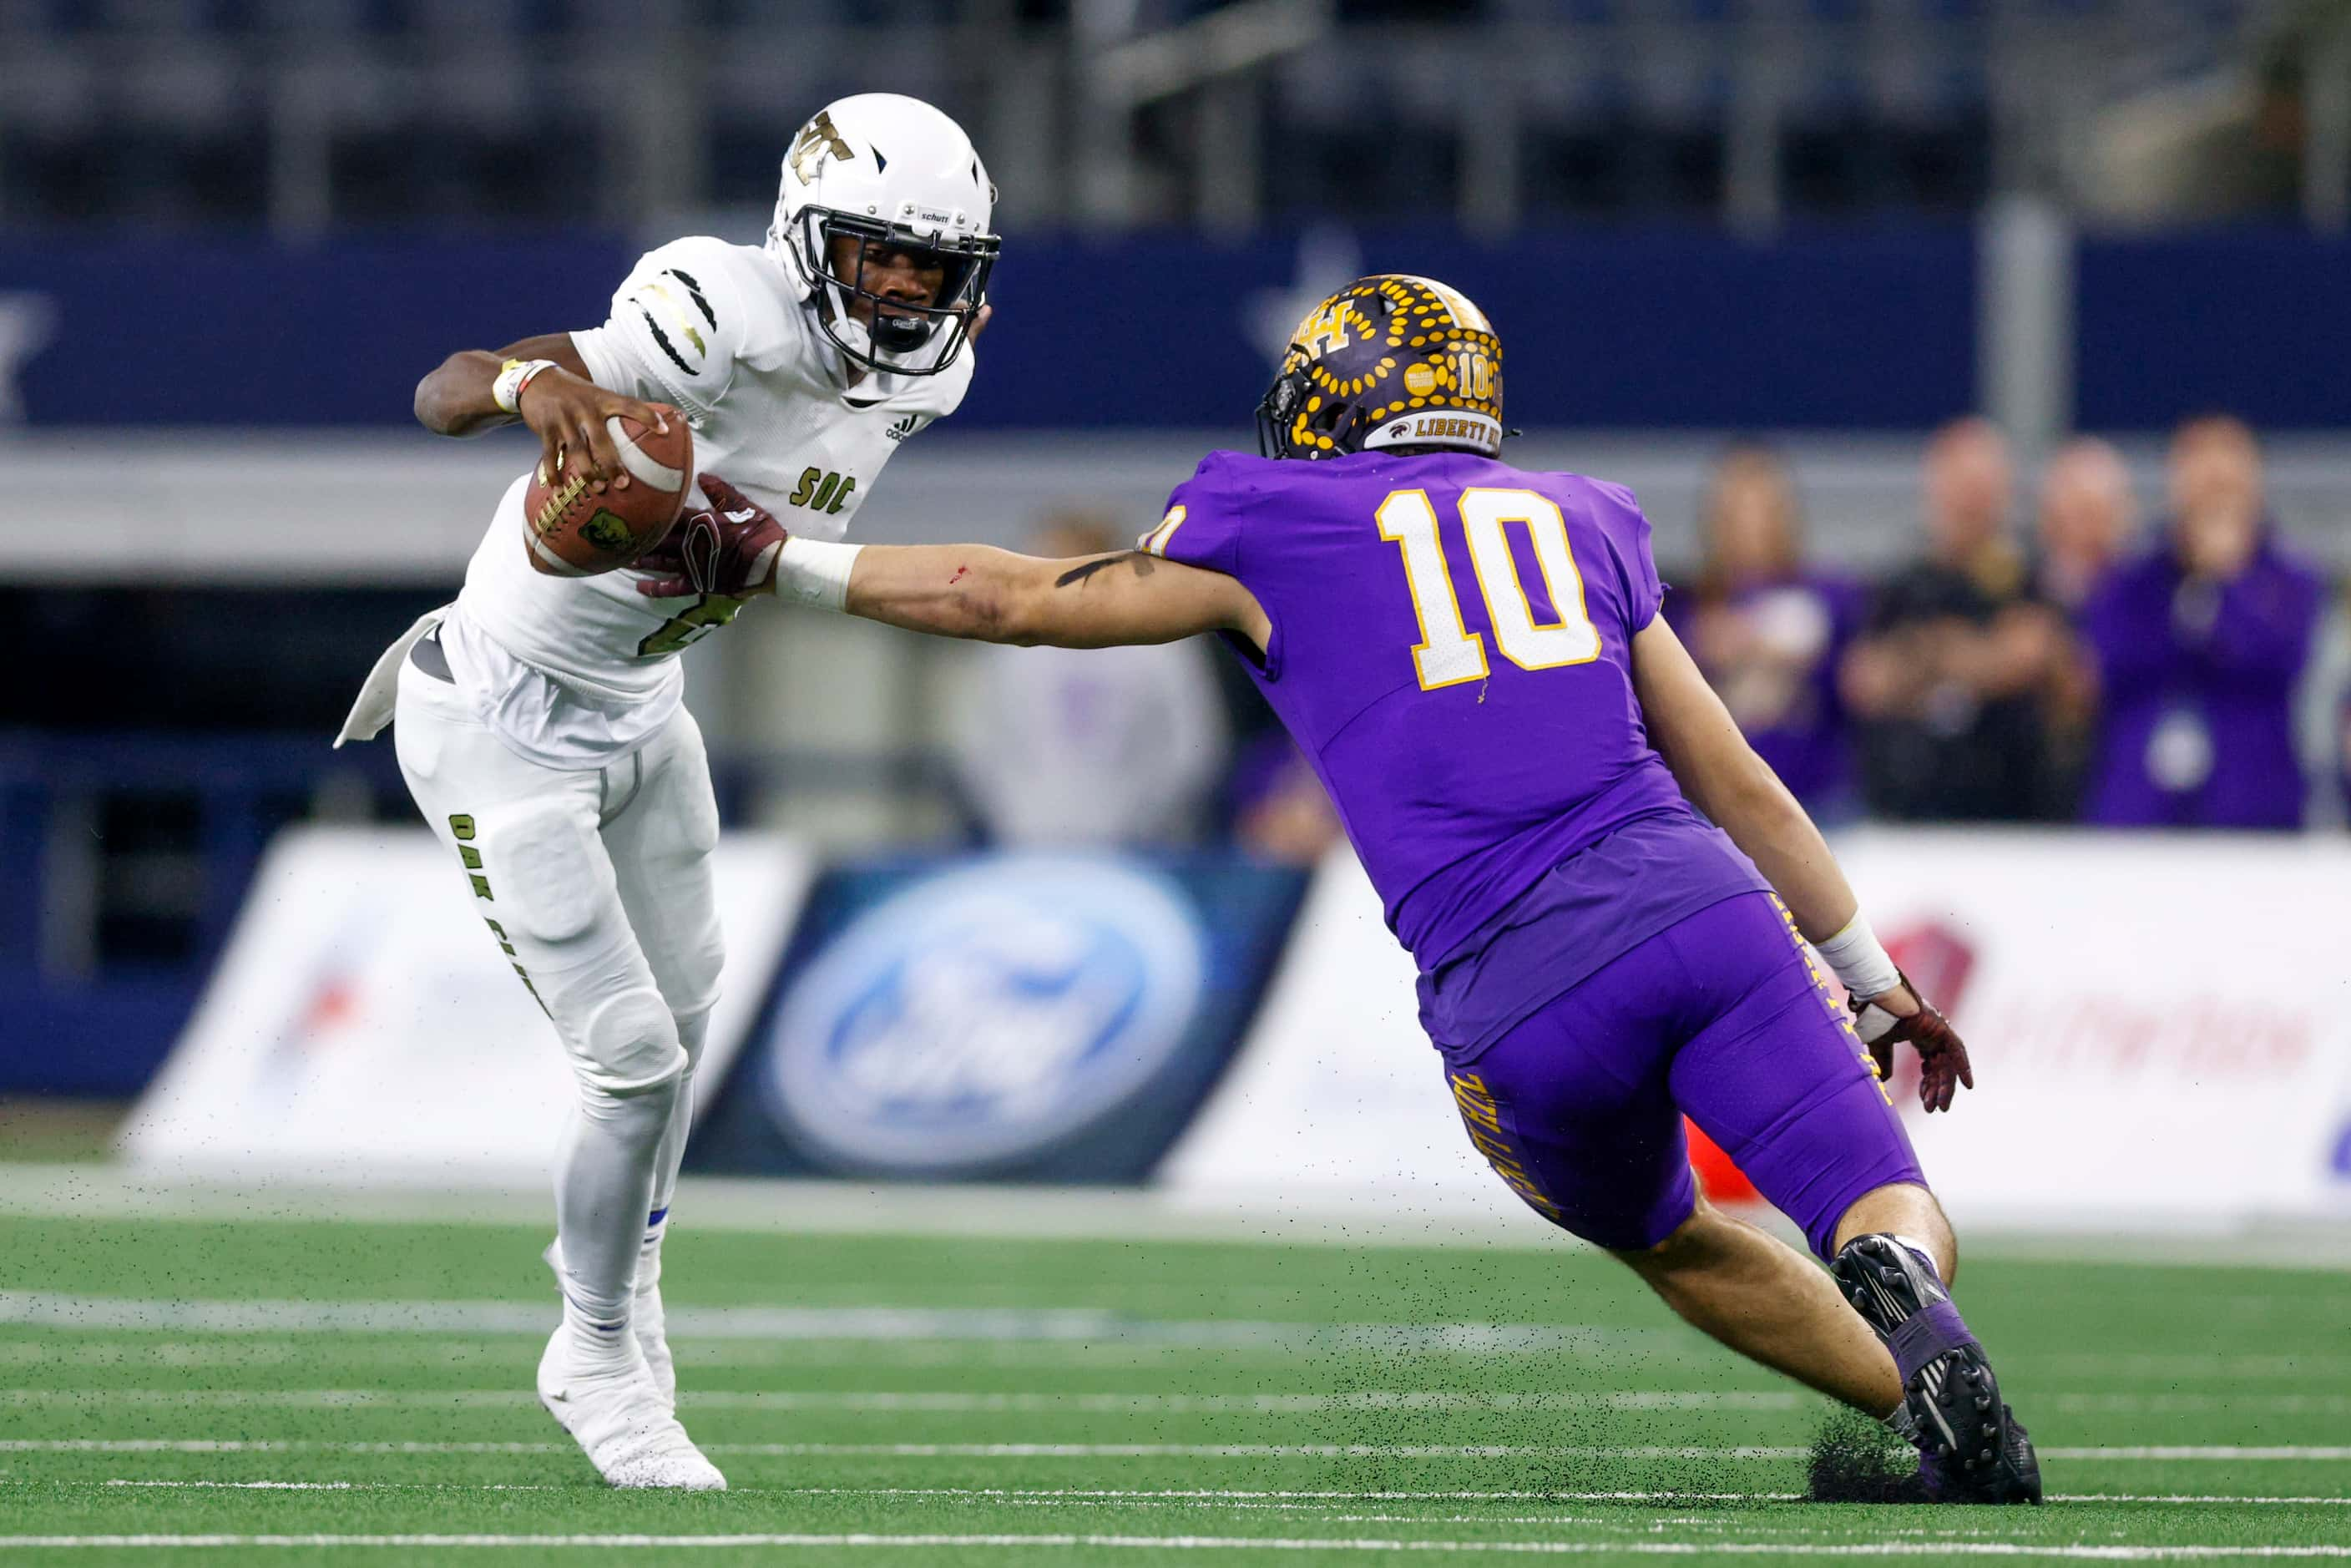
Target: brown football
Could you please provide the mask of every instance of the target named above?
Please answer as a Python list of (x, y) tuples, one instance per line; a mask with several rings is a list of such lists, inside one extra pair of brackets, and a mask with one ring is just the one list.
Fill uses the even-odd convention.
[(595, 490), (566, 448), (553, 474), (543, 459), (535, 470), (524, 499), (525, 543), (534, 568), (544, 573), (563, 576), (596, 575), (626, 567), (661, 541), (677, 520), (694, 476), (692, 438), (684, 416), (670, 409), (665, 434), (629, 416), (611, 416), (605, 423), (632, 482)]

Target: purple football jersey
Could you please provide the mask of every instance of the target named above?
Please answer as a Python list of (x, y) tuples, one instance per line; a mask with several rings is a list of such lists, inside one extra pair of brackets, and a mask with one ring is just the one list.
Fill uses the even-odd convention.
[(1238, 578), (1262, 604), (1274, 628), (1262, 664), (1245, 658), (1257, 683), (1324, 783), (1395, 933), (1420, 967), (1423, 1021), (1441, 1051), (1465, 1061), (1529, 1013), (1656, 931), (1719, 899), (1767, 886), (1742, 855), (1689, 807), (1646, 735), (1631, 679), (1631, 637), (1658, 612), (1662, 597), (1646, 519), (1626, 488), (1575, 475), (1527, 473), (1470, 454), (1362, 453), (1322, 462), (1277, 461), (1219, 451), (1172, 496), (1167, 517), (1144, 540), (1152, 553)]

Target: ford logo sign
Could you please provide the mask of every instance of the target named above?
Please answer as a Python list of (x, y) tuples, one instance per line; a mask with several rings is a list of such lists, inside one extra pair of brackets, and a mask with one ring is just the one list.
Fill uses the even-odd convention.
[(1203, 932), (1187, 897), (1164, 875), (1105, 858), (1020, 853), (992, 859), (920, 882), (867, 911), (811, 962), (788, 994), (770, 1033), (762, 1086), (769, 1113), (797, 1143), (826, 1164), (934, 1176), (977, 1170), (1045, 1149), (1116, 1111), (1178, 1051), (1198, 1008), (1205, 967)]

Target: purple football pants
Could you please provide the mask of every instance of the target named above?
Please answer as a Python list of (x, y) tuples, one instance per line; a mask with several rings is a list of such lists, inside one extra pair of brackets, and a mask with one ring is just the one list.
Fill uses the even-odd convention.
[(1755, 892), (1712, 904), (1634, 947), (1510, 1030), (1470, 1063), (1447, 1069), (1447, 1081), (1472, 1141), (1507, 1183), (1536, 1211), (1580, 1238), (1615, 1250), (1647, 1249), (1662, 1240), (1692, 1214), (1696, 1195), (1681, 1121), (1685, 1113), (1735, 1161), (1771, 1202), (1802, 1228), (1814, 1252), (1828, 1258), (1840, 1218), (1865, 1193), (1891, 1183), (1926, 1184), (1916, 1156), (1865, 1051), (1814, 968), (1779, 899)]

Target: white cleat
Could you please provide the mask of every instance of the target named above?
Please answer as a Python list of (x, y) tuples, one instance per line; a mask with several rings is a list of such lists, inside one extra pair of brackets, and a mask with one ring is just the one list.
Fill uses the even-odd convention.
[[(664, 1310), (659, 1287), (660, 1265), (657, 1252), (649, 1270), (642, 1268), (634, 1287), (631, 1315), (632, 1328), (664, 1406), (674, 1414), (676, 1406), (676, 1377), (673, 1354), (666, 1341)], [(563, 1291), (564, 1277), (559, 1241), (551, 1241), (543, 1252), (543, 1260), (554, 1273), (559, 1294)]]
[(632, 1338), (625, 1342), (627, 1354), (601, 1365), (575, 1353), (569, 1323), (559, 1326), (539, 1363), (536, 1383), (541, 1404), (579, 1444), (604, 1479), (614, 1488), (724, 1490), (726, 1479), (693, 1443), (656, 1389), (643, 1357)]

